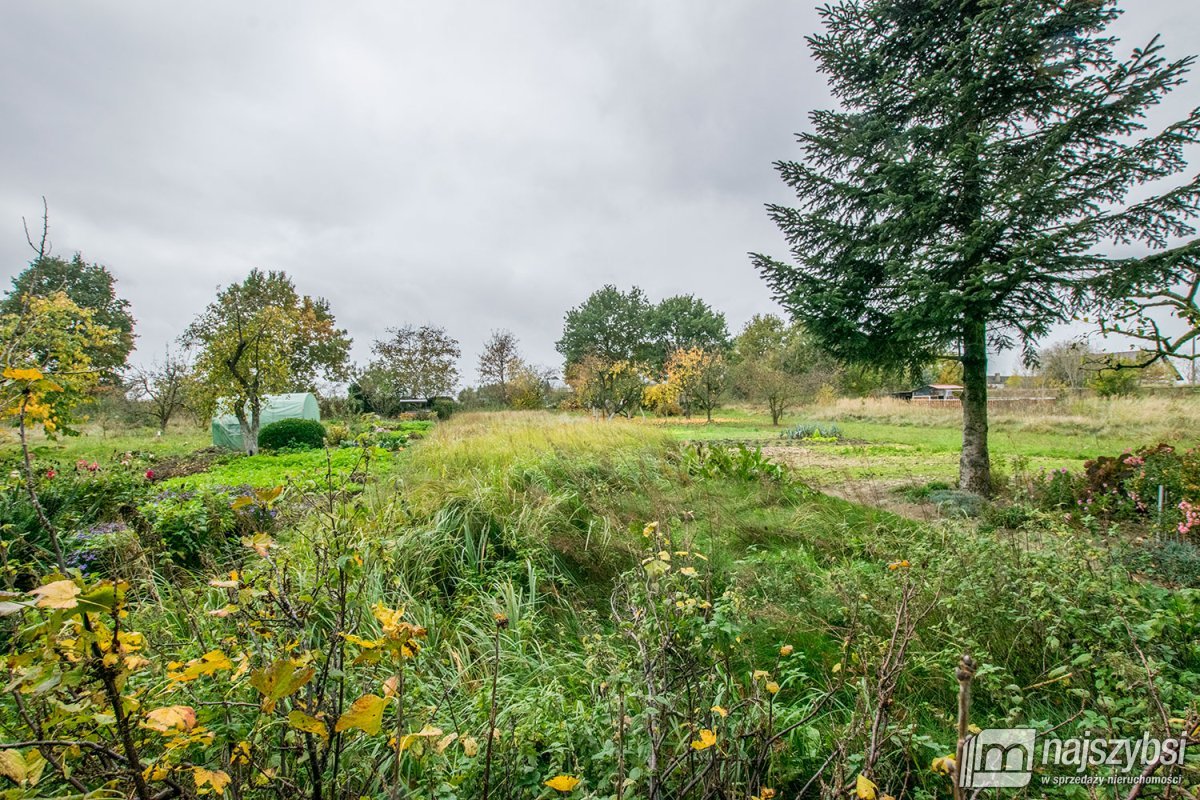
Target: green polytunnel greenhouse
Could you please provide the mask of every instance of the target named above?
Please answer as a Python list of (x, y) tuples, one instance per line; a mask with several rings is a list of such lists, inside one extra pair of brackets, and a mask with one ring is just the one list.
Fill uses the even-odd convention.
[[(320, 421), (320, 412), (316, 397), (311, 393), (287, 393), (289, 394), (268, 395), (265, 399), (261, 413), (260, 428), (279, 420), (296, 418)], [(244, 444), (239, 422), (234, 414), (213, 417), (211, 425), (213, 445), (237, 450), (244, 450)]]

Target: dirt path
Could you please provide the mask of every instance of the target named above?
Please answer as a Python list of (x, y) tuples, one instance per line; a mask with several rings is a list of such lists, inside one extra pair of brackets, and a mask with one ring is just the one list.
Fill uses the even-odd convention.
[[(946, 473), (946, 464), (938, 462), (914, 463), (908, 458), (904, 459), (904, 475), (896, 475), (896, 463), (886, 459), (840, 453), (822, 445), (770, 445), (762, 448), (764, 456), (796, 469), (806, 482), (823, 493), (862, 505), (878, 508), (917, 521), (932, 521), (941, 517), (937, 507), (930, 503), (917, 503), (906, 498), (898, 489), (922, 485)], [(873, 467), (879, 467), (879, 475), (872, 475)]]

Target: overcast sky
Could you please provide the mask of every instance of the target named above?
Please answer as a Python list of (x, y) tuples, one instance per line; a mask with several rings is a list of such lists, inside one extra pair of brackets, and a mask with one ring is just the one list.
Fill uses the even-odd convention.
[[(155, 358), (218, 289), (255, 267), (286, 270), (302, 292), (324, 296), (355, 340), (354, 358), (365, 362), (371, 341), (390, 326), (429, 322), (444, 326), (463, 343), (463, 378), (473, 382), (478, 348), (491, 329), (512, 329), (531, 360), (555, 367), (563, 313), (604, 283), (640, 286), (653, 298), (692, 292), (724, 311), (734, 332), (754, 313), (778, 311), (745, 255), (749, 251), (786, 252), (762, 205), (790, 199), (771, 166), (772, 160), (797, 156), (792, 136), (829, 97), (802, 38), (819, 27), (814, 3), (779, 0), (478, 0), (474, 2), (244, 2), (164, 3), (157, 0), (9, 4), (0, 31), (0, 276), (4, 283), (29, 262), (20, 217), (38, 217), (43, 194), (49, 199), (54, 252), (107, 264), (138, 318), (138, 361)], [(1117, 30), (1129, 48), (1160, 31), (1172, 57), (1200, 48), (1200, 4), (1193, 0), (1135, 0)], [(1200, 103), (1199, 79), (1171, 97), (1169, 117)]]

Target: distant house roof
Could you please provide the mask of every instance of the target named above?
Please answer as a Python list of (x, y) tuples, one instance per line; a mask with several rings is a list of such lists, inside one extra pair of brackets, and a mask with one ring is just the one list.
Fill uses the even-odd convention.
[(426, 397), (406, 397), (394, 398), (393, 402), (406, 405), (428, 406), (439, 400), (453, 400), (452, 397), (445, 395), (437, 395)]
[(964, 387), (954, 384), (925, 384), (910, 390), (892, 393), (892, 396), (901, 399), (911, 399), (915, 397), (923, 397), (936, 396), (941, 399), (953, 399), (953, 395), (957, 392), (961, 392)]

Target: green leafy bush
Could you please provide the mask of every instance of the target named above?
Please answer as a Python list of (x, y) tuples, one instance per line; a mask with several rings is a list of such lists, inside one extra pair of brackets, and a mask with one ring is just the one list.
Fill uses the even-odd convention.
[(445, 398), (434, 399), (431, 405), (433, 411), (439, 420), (448, 420), (457, 408), (457, 404), (452, 400)]
[(740, 444), (733, 448), (716, 445), (699, 444), (684, 452), (683, 465), (688, 473), (694, 476), (709, 478), (725, 477), (743, 481), (761, 480), (787, 485), (799, 485), (784, 466), (769, 459), (763, 455), (761, 448), (752, 449)]
[(172, 558), (179, 563), (191, 566), (220, 563), (226, 550), (226, 538), (236, 528), (236, 519), (229, 497), (223, 493), (168, 490), (142, 505), (139, 509), (151, 532), (163, 545)]
[(261, 448), (274, 450), (291, 449), (316, 449), (324, 446), (326, 434), (325, 428), (319, 421), (300, 419), (285, 419), (265, 425), (259, 432), (258, 443)]
[(344, 423), (334, 422), (326, 425), (326, 431), (325, 440), (328, 445), (332, 447), (340, 446), (342, 443), (351, 441), (353, 437), (350, 426)]
[[(143, 500), (151, 485), (144, 475), (145, 464), (122, 463), (122, 459), (112, 463), (82, 462), (73, 468), (53, 462), (38, 468), (37, 489), (40, 502), (49, 520), (61, 531), (85, 531), (94, 526), (109, 523), (130, 523), (137, 518), (136, 506)], [(21, 563), (33, 565), (50, 563), (52, 550), (49, 536), (38, 519), (18, 470), (12, 468), (0, 494), (0, 529), (9, 543), (7, 556), (11, 564)]]
[(280, 490), (255, 490), (250, 487), (215, 487), (193, 491), (168, 489), (141, 505), (139, 510), (154, 539), (161, 541), (163, 547), (176, 563), (189, 567), (204, 566), (213, 567), (225, 563), (235, 550), (241, 537), (271, 531), (275, 526), (276, 511), (271, 505)]
[[(1163, 443), (1114, 456), (1103, 456), (1086, 462), (1083, 475), (1061, 470), (1045, 473), (1033, 480), (1030, 494), (1037, 505), (1046, 510), (1065, 510), (1085, 518), (1106, 521), (1129, 520), (1144, 521), (1186, 536), (1200, 536), (1200, 528), (1194, 524), (1195, 516), (1192, 511), (1200, 501), (1200, 447), (1184, 451)], [(1158, 507), (1161, 486), (1163, 505), (1160, 518)]]

